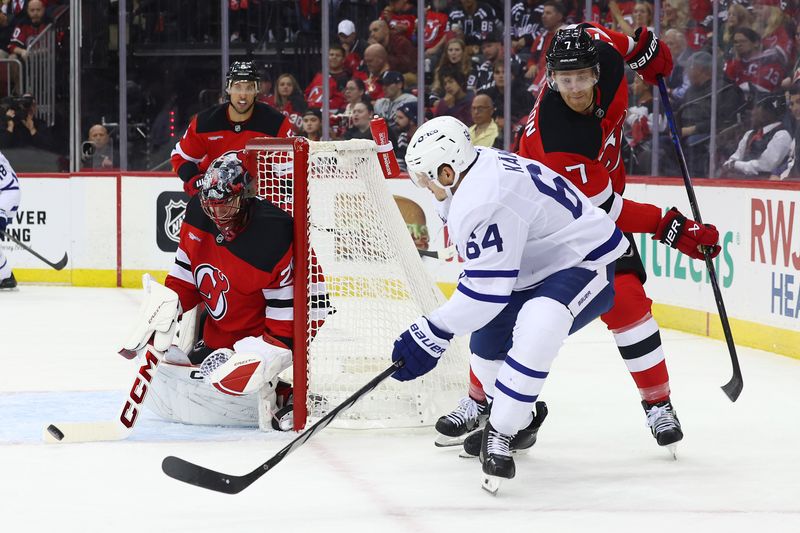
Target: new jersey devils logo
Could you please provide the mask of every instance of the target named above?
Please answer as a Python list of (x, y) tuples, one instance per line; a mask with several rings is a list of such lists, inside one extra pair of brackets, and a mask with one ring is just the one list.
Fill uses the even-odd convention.
[(219, 320), (225, 316), (228, 306), (225, 294), (230, 288), (230, 284), (227, 278), (220, 270), (213, 266), (208, 264), (201, 264), (195, 269), (194, 273), (195, 283), (211, 317), (216, 320)]

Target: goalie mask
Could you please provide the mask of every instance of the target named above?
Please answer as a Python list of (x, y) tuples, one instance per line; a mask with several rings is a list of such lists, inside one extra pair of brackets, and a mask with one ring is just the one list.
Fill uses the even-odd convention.
[[(593, 39), (583, 28), (577, 27), (558, 30), (547, 51), (546, 56), (547, 81), (549, 87), (553, 90), (563, 92), (574, 90), (582, 91), (594, 86), (599, 79), (599, 53)], [(555, 73), (566, 71), (585, 71), (583, 72), (575, 72), (574, 75), (556, 77)]]
[(223, 238), (227, 241), (232, 241), (244, 228), (248, 221), (250, 204), (252, 200), (252, 195), (250, 191), (251, 177), (244, 167), (237, 152), (229, 152), (214, 160), (209, 167), (204, 176), (200, 193), (200, 200), (203, 211), (214, 222)]

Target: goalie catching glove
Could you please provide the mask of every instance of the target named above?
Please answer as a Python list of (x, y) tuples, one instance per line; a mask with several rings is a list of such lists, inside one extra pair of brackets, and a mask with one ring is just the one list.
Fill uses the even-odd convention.
[(634, 48), (626, 59), (628, 66), (639, 74), (647, 83), (655, 86), (658, 82), (658, 75), (668, 77), (673, 71), (673, 61), (671, 53), (667, 46), (662, 46), (656, 36), (645, 27), (640, 27), (635, 32), (633, 39), (635, 43)]
[(174, 291), (157, 282), (148, 274), (144, 274), (142, 279), (145, 297), (140, 307), (139, 314), (134, 324), (134, 328), (119, 353), (128, 359), (132, 359), (152, 341), (153, 348), (160, 352), (166, 351), (172, 343), (178, 318), (181, 312), (181, 308), (178, 294)]
[(403, 360), (404, 365), (391, 376), (399, 381), (409, 381), (421, 376), (432, 370), (438, 363), (441, 356), (449, 346), (454, 334), (443, 331), (431, 323), (426, 317), (422, 316), (395, 340), (392, 356), (393, 361)]
[(246, 337), (234, 343), (233, 350), (226, 348), (219, 349), (211, 353), (200, 366), (200, 371), (206, 381), (222, 393), (239, 396), (258, 392), (265, 385), (270, 383), (273, 390), (277, 382), (277, 375), (292, 365), (292, 352), (281, 342), (265, 334), (261, 337)]
[(708, 247), (710, 255), (714, 259), (720, 252), (721, 248), (718, 244), (719, 236), (718, 230), (712, 224), (701, 224), (682, 215), (674, 206), (663, 217), (653, 238), (661, 242), (679, 250), (693, 259), (704, 259), (703, 247)]

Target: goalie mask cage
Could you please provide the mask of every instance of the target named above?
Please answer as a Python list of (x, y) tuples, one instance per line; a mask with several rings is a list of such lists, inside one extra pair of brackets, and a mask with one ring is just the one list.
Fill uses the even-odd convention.
[[(292, 373), (294, 390), (294, 430), (302, 429), (308, 420), (317, 420), (388, 366), (395, 338), (422, 314), (429, 313), (444, 302), (444, 297), (424, 267), (380, 169), (375, 143), (367, 140), (311, 142), (303, 138), (283, 139), (253, 139), (246, 145), (248, 170), (257, 178), (257, 195), (288, 211), (294, 218), (294, 348)], [(463, 341), (456, 340), (433, 371), (414, 381), (402, 383), (390, 379), (339, 416), (333, 425), (350, 428), (408, 427), (434, 424), (438, 417), (450, 411), (468, 387), (468, 352)]]

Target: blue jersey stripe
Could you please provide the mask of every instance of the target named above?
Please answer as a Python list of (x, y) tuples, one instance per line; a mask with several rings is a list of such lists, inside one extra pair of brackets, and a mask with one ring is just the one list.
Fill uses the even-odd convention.
[(513, 399), (517, 400), (521, 402), (532, 403), (536, 401), (539, 395), (525, 395), (517, 392), (511, 389), (502, 383), (497, 379), (495, 383), (495, 388)]
[(472, 290), (459, 283), (456, 290), (458, 290), (467, 296), (476, 300), (486, 302), (504, 304), (510, 302), (511, 296), (509, 295), (501, 296), (503, 295), (492, 295), (479, 293)]
[(505, 361), (510, 367), (527, 376), (535, 378), (543, 379), (548, 376), (549, 372), (544, 372), (535, 370), (525, 366), (511, 357), (507, 355)]
[(465, 269), (464, 273), (467, 277), (474, 278), (517, 278), (520, 270), (469, 270)]
[(593, 261), (598, 259), (615, 249), (619, 244), (623, 237), (622, 232), (616, 226), (614, 231), (610, 238), (603, 244), (596, 248), (585, 257), (586, 260)]

